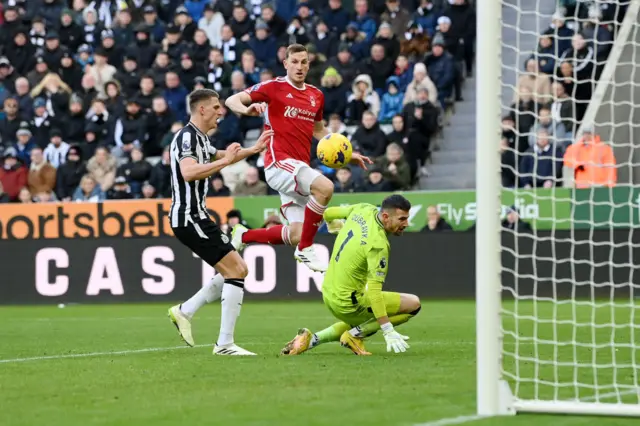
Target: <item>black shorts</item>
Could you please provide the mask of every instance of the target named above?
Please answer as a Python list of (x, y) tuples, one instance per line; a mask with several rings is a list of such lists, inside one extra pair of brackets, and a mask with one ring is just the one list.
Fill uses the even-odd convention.
[(178, 227), (172, 228), (175, 236), (194, 253), (198, 255), (206, 263), (213, 267), (230, 252), (235, 250), (231, 244), (229, 237), (222, 232), (215, 222), (209, 219), (205, 219), (189, 223), (187, 227)]

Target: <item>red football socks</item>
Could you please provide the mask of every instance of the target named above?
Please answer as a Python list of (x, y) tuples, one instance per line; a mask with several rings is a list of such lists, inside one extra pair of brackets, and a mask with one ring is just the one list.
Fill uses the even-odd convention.
[(257, 243), (278, 245), (283, 244), (291, 245), (290, 238), (289, 227), (284, 225), (278, 225), (265, 229), (261, 229), (247, 230), (242, 236), (242, 243)]
[(320, 204), (311, 196), (305, 208), (304, 219), (301, 238), (297, 248), (301, 250), (312, 245), (314, 239), (323, 220), (323, 214), (327, 207)]

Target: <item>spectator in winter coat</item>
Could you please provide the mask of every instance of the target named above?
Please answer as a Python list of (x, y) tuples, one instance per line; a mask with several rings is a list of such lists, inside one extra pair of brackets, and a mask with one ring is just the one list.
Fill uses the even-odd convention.
[(556, 52), (556, 46), (554, 45), (552, 37), (547, 33), (543, 33), (539, 38), (537, 50), (531, 54), (530, 59), (535, 59), (538, 63), (538, 68), (540, 72), (549, 75), (553, 75), (555, 71), (556, 59), (562, 52)]
[(75, 190), (78, 186), (82, 177), (86, 174), (86, 165), (81, 159), (82, 151), (76, 146), (71, 146), (67, 154), (66, 161), (57, 169), (56, 178), (56, 194), (59, 200), (64, 201), (70, 201)]
[[(104, 29), (101, 34), (101, 46), (105, 53), (107, 57), (107, 62), (117, 68), (121, 68), (122, 63), (125, 52), (124, 46), (128, 45), (128, 43), (119, 45), (116, 42), (116, 37), (113, 30), (109, 29)], [(133, 42), (133, 35), (132, 40)]]
[(520, 182), (524, 188), (541, 188), (539, 187), (550, 188), (554, 187), (561, 181), (562, 175), (562, 155), (560, 149), (551, 144), (549, 138), (550, 136), (546, 130), (540, 129), (537, 133), (536, 145), (529, 149), (524, 155), (521, 161), (519, 171), (521, 177)]
[(354, 81), (352, 85), (352, 91), (347, 100), (348, 101), (346, 116), (352, 122), (357, 122), (361, 120), (365, 111), (370, 111), (376, 118), (380, 110), (380, 99), (378, 95), (373, 89), (370, 75), (360, 74)]
[(214, 174), (211, 178), (211, 187), (208, 193), (209, 197), (227, 197), (231, 196), (231, 192), (225, 184), (223, 177), (219, 174)]
[(390, 182), (385, 179), (383, 175), (382, 170), (378, 165), (374, 165), (370, 170), (366, 180), (362, 188), (362, 192), (366, 192), (370, 193), (375, 192), (388, 192), (393, 190), (393, 186)]
[(186, 122), (187, 116), (187, 110), (186, 105), (188, 93), (187, 89), (182, 84), (178, 75), (174, 72), (167, 72), (165, 79), (166, 88), (163, 93), (171, 110), (175, 115), (178, 120)]
[(231, 112), (223, 105), (221, 105), (220, 112), (220, 116), (221, 118), (217, 128), (214, 134), (211, 138), (212, 145), (220, 150), (224, 150), (229, 145), (234, 142), (243, 142), (243, 136), (241, 131), (240, 120), (235, 114)]
[(414, 62), (420, 60), (430, 48), (430, 39), (423, 31), (422, 27), (412, 20), (408, 25), (404, 37), (401, 41), (400, 46), (400, 52), (409, 58), (409, 60)]
[(561, 147), (563, 152), (565, 146), (569, 145), (572, 141), (567, 139), (568, 135), (563, 123), (560, 121), (555, 121), (551, 114), (550, 108), (548, 106), (544, 106), (539, 109), (538, 120), (532, 127), (529, 132), (529, 146), (533, 147), (535, 143), (538, 130), (542, 129), (546, 130), (550, 138), (552, 144), (556, 146)]
[(174, 115), (169, 109), (166, 100), (161, 96), (156, 96), (153, 100), (152, 107), (152, 111), (147, 117), (147, 129), (148, 137), (146, 142), (143, 146), (143, 152), (145, 157), (162, 155), (163, 149), (161, 145), (161, 141), (165, 134), (169, 132), (173, 123), (176, 121)]
[(357, 74), (356, 62), (351, 53), (348, 44), (340, 43), (338, 47), (338, 53), (336, 57), (332, 58), (328, 61), (328, 66), (335, 68), (341, 76), (344, 82), (352, 81), (356, 78)]
[(119, 176), (123, 176), (126, 178), (126, 182), (130, 185), (131, 192), (135, 198), (141, 195), (142, 187), (143, 183), (149, 179), (151, 174), (152, 166), (145, 160), (141, 148), (133, 148), (130, 153), (131, 160), (121, 166), (116, 173)]
[(9, 147), (16, 143), (17, 139), (16, 134), (19, 129), (21, 121), (19, 114), (19, 110), (18, 101), (13, 98), (7, 98), (4, 102), (3, 108), (4, 114), (0, 119), (0, 141), (4, 147)]
[[(179, 6), (176, 10), (176, 13), (172, 24), (179, 28), (182, 40), (186, 42), (192, 41), (196, 30), (198, 29), (197, 24), (194, 20), (189, 14), (187, 9), (183, 6)], [(167, 29), (167, 34), (169, 33), (169, 29), (171, 25)]]
[(269, 33), (269, 25), (262, 21), (257, 21), (255, 28), (255, 35), (248, 41), (248, 45), (254, 54), (258, 64), (263, 67), (270, 67), (274, 64), (277, 52), (277, 42), (274, 36)]
[(476, 19), (473, 5), (467, 0), (457, 0), (454, 2), (449, 2), (449, 6), (445, 10), (444, 14), (451, 19), (451, 35), (462, 42), (463, 58), (466, 65), (467, 74), (471, 74), (475, 53), (474, 48), (476, 33)]
[(518, 177), (518, 166), (516, 158), (516, 152), (512, 146), (510, 146), (507, 138), (503, 136), (500, 141), (501, 165), (501, 174), (502, 186), (505, 188), (514, 188), (518, 186), (517, 175)]
[(108, 63), (108, 54), (105, 49), (100, 47), (98, 48), (94, 54), (94, 59), (95, 63), (87, 70), (93, 77), (95, 81), (95, 87), (99, 94), (104, 96), (105, 94), (104, 87), (107, 82), (112, 80), (118, 70), (114, 66)]
[(399, 0), (386, 0), (386, 11), (381, 15), (380, 20), (389, 23), (394, 34), (399, 36), (406, 30), (407, 26), (411, 19), (411, 15), (406, 9), (402, 7)]
[(562, 84), (558, 82), (554, 82), (552, 85), (553, 101), (550, 106), (552, 118), (554, 122), (562, 123), (567, 133), (566, 137), (572, 139), (575, 132), (574, 128), (576, 127), (575, 110), (575, 104), (572, 98), (567, 95)]
[(407, 130), (407, 142), (404, 147), (405, 153), (405, 158), (409, 164), (412, 178), (417, 174), (419, 166), (421, 175), (427, 175), (425, 164), (430, 154), (429, 148), (431, 139), (438, 129), (438, 120), (439, 110), (434, 104), (429, 101), (429, 95), (427, 90), (422, 86), (418, 92), (417, 100), (405, 106), (403, 112), (404, 123)]
[(123, 57), (122, 70), (117, 72), (114, 79), (121, 85), (121, 89), (126, 96), (131, 97), (138, 91), (140, 85), (140, 81), (142, 73), (138, 65), (138, 58), (131, 52), (127, 52)]
[(351, 193), (358, 192), (359, 188), (359, 184), (352, 179), (352, 175), (350, 167), (343, 167), (336, 172), (336, 177), (334, 187), (334, 193)]
[(370, 43), (364, 34), (358, 31), (358, 25), (354, 22), (350, 22), (346, 28), (346, 32), (341, 34), (340, 39), (342, 43), (346, 44), (349, 48), (349, 50), (355, 60), (359, 60), (364, 59), (368, 56)]
[(46, 162), (52, 165), (56, 169), (65, 163), (70, 146), (68, 143), (63, 141), (61, 129), (52, 129), (50, 135), (50, 142), (44, 151), (44, 158)]
[(241, 64), (236, 68), (244, 74), (244, 81), (247, 86), (252, 86), (260, 82), (260, 74), (262, 70), (256, 64), (256, 57), (251, 50), (245, 50), (242, 54)]
[(2, 168), (0, 168), (0, 182), (4, 188), (4, 192), (8, 195), (11, 201), (16, 201), (20, 190), (27, 185), (27, 170), (23, 163), (18, 160), (16, 152), (14, 148), (9, 148), (4, 151)]
[(425, 88), (429, 96), (429, 101), (436, 106), (438, 102), (438, 92), (435, 85), (428, 75), (426, 66), (422, 63), (416, 63), (413, 69), (413, 79), (407, 87), (403, 101), (404, 106), (415, 101), (420, 88)]
[(12, 36), (12, 40), (7, 44), (4, 45), (4, 53), (12, 66), (19, 75), (25, 75), (32, 70), (35, 64), (35, 58), (36, 48), (31, 43), (27, 35), (27, 31), (23, 28), (18, 28)]
[(378, 121), (383, 124), (387, 124), (391, 122), (391, 119), (402, 111), (403, 107), (403, 100), (404, 94), (399, 91), (399, 79), (395, 76), (390, 76), (386, 82), (386, 93), (383, 94), (381, 108), (378, 118)]
[(44, 149), (49, 141), (49, 134), (52, 127), (59, 127), (58, 121), (49, 114), (47, 107), (47, 101), (43, 98), (38, 98), (34, 100), (34, 117), (30, 122), (30, 126), (33, 132), (33, 142), (37, 145)]
[(204, 9), (203, 14), (204, 16), (199, 19), (198, 24), (198, 28), (204, 30), (211, 46), (216, 46), (221, 40), (221, 35), (222, 27), (225, 23), (224, 18), (220, 12), (216, 10), (212, 4), (207, 4)]
[(518, 102), (522, 92), (526, 87), (533, 95), (534, 101), (539, 104), (545, 104), (551, 102), (551, 81), (548, 75), (540, 72), (538, 68), (538, 63), (539, 62), (532, 58), (526, 61), (526, 72), (519, 76), (514, 97), (514, 102)]
[(323, 54), (319, 53), (317, 49), (313, 44), (306, 45), (309, 59), (309, 69), (306, 81), (311, 84), (317, 87), (320, 87), (322, 77), (326, 68), (326, 58)]
[(355, 0), (355, 11), (356, 13), (354, 21), (357, 26), (357, 31), (364, 34), (366, 41), (370, 42), (374, 38), (377, 29), (377, 25), (375, 20), (368, 12), (368, 4), (367, 0)]
[(126, 113), (123, 117), (116, 119), (113, 133), (115, 145), (112, 152), (115, 156), (119, 158), (128, 156), (134, 147), (141, 148), (146, 143), (147, 125), (147, 121), (146, 116), (142, 113), (139, 102), (136, 98), (127, 99), (126, 109)]
[(0, 182), (0, 204), (5, 204), (10, 202), (11, 200), (9, 196), (4, 190), (4, 188), (1, 181)]
[(324, 116), (327, 117), (333, 113), (337, 114), (341, 117), (344, 117), (345, 113), (347, 94), (347, 87), (343, 83), (343, 79), (334, 67), (328, 67), (325, 71), (321, 81), (321, 89), (325, 97), (324, 102)]
[(434, 1), (430, 0), (421, 0), (420, 5), (414, 13), (412, 17), (413, 21), (422, 27), (427, 36), (433, 37), (436, 31), (437, 23), (438, 18), (441, 16), (441, 9), (437, 8)]
[(445, 100), (452, 95), (454, 85), (455, 73), (455, 66), (453, 57), (444, 49), (444, 38), (438, 35), (433, 40), (432, 54), (426, 59), (425, 63), (427, 67), (429, 75), (436, 87), (438, 92), (438, 100), (441, 106), (445, 106)]
[(583, 126), (583, 135), (581, 139), (567, 148), (564, 157), (564, 165), (574, 170), (575, 188), (606, 187), (614, 187), (617, 182), (617, 174), (616, 161), (613, 150), (611, 146), (601, 141), (600, 136), (594, 133), (594, 129), (590, 124)]
[(385, 179), (391, 183), (394, 190), (404, 190), (409, 189), (411, 183), (410, 170), (409, 165), (404, 158), (402, 148), (396, 144), (390, 144), (386, 149), (386, 153), (384, 156), (376, 158), (375, 164), (380, 168)]
[(62, 81), (67, 82), (72, 91), (77, 91), (81, 89), (81, 85), (83, 73), (82, 68), (74, 59), (73, 53), (65, 49), (64, 51), (57, 71)]
[(362, 117), (362, 124), (351, 137), (352, 143), (358, 145), (362, 154), (369, 157), (374, 158), (383, 154), (388, 143), (386, 135), (380, 128), (376, 115), (369, 111), (366, 111)]
[(31, 152), (31, 163), (29, 167), (28, 182), (28, 187), (32, 194), (37, 195), (41, 193), (48, 193), (54, 190), (56, 183), (56, 169), (44, 159), (43, 150), (39, 147), (35, 147)]
[(334, 33), (330, 32), (329, 28), (325, 22), (321, 20), (315, 22), (315, 26), (312, 33), (312, 42), (316, 47), (318, 52), (328, 58), (334, 57), (336, 56), (339, 44), (339, 37)]
[(18, 77), (15, 82), (15, 98), (18, 102), (19, 110), (19, 116), (24, 120), (30, 120), (33, 116), (33, 100), (30, 95), (30, 85), (28, 80), (23, 77)]
[(81, 180), (80, 185), (76, 189), (73, 194), (72, 201), (77, 202), (99, 202), (104, 201), (106, 197), (105, 193), (95, 179), (89, 175), (85, 175)]
[(151, 39), (154, 43), (159, 43), (165, 38), (166, 32), (166, 27), (162, 21), (158, 16), (154, 7), (150, 5), (144, 7), (143, 12), (143, 18), (144, 22), (143, 25), (149, 28)]
[[(234, 3), (232, 18), (227, 23), (236, 37), (241, 41), (246, 43), (249, 39), (251, 34), (255, 32), (254, 21), (249, 15), (243, 3)], [(243, 52), (237, 52), (240, 54)]]
[(135, 26), (135, 42), (128, 47), (129, 51), (128, 53), (137, 57), (140, 69), (149, 69), (152, 65), (160, 48), (152, 39), (149, 28), (144, 25)]
[(170, 148), (168, 147), (163, 150), (161, 162), (159, 162), (152, 168), (149, 183), (155, 188), (158, 198), (171, 198), (171, 173), (170, 152)]
[(531, 225), (521, 220), (518, 210), (515, 206), (509, 207), (509, 209), (505, 218), (501, 224), (503, 229), (511, 230), (517, 233), (529, 233), (533, 232)]
[(60, 37), (60, 43), (68, 48), (71, 52), (76, 52), (78, 48), (84, 41), (84, 31), (73, 19), (73, 12), (68, 9), (64, 9), (60, 17), (60, 24), (58, 28), (58, 32)]
[(392, 58), (385, 55), (385, 51), (383, 46), (379, 44), (374, 44), (371, 48), (371, 53), (370, 57), (365, 59), (358, 65), (358, 73), (369, 75), (372, 81), (373, 88), (378, 94), (379, 97), (384, 93), (387, 78), (393, 73), (394, 66)]
[(337, 34), (342, 34), (346, 29), (346, 27), (349, 22), (349, 15), (344, 9), (342, 4), (342, 0), (329, 0), (329, 8), (325, 10), (322, 19), (327, 25), (331, 31)]
[(103, 147), (96, 148), (95, 155), (87, 162), (87, 171), (90, 177), (91, 177), (99, 184), (101, 191), (108, 191), (113, 185), (116, 174), (116, 160), (109, 152), (107, 148)]
[(436, 206), (432, 205), (427, 207), (426, 213), (427, 219), (427, 224), (422, 228), (420, 232), (424, 233), (437, 232), (448, 231), (452, 231), (452, 228), (447, 222), (444, 218), (442, 218)]
[(399, 78), (399, 84), (398, 88), (400, 92), (405, 93), (409, 85), (413, 79), (413, 69), (410, 64), (407, 57), (404, 55), (399, 55), (395, 61), (395, 69), (393, 75)]
[(574, 31), (566, 26), (564, 17), (561, 13), (557, 12), (552, 17), (552, 22), (549, 29), (545, 32), (551, 36), (551, 37), (555, 46), (557, 46), (557, 55), (559, 55), (571, 48), (571, 41), (574, 34)]
[(253, 167), (250, 167), (246, 170), (244, 180), (238, 183), (235, 187), (233, 193), (234, 196), (250, 196), (267, 195), (267, 184), (259, 180), (259, 172), (257, 168)]
[(106, 83), (105, 88), (106, 95), (105, 104), (108, 112), (111, 116), (116, 117), (122, 117), (125, 112), (125, 108), (126, 104), (123, 96), (121, 92), (121, 87), (118, 81), (114, 80)]
[(261, 19), (268, 25), (270, 34), (276, 39), (280, 38), (287, 30), (287, 22), (281, 15), (277, 14), (272, 4), (267, 3), (263, 3), (261, 7)]
[(16, 133), (16, 137), (17, 141), (14, 147), (15, 152), (17, 157), (22, 163), (28, 167), (30, 164), (31, 150), (37, 146), (33, 141), (33, 139), (29, 124), (25, 122), (22, 122), (19, 129)]
[[(63, 116), (68, 108), (69, 98), (72, 92), (71, 88), (64, 82), (63, 82), (58, 74), (54, 73), (49, 73), (43, 78), (41, 82), (32, 89), (30, 94), (33, 99), (42, 99), (45, 103), (45, 111), (47, 117), (59, 117)], [(37, 116), (43, 116), (39, 111), (35, 111)], [(34, 124), (38, 126), (39, 122)]]
[(380, 26), (376, 37), (373, 42), (374, 46), (376, 44), (382, 45), (384, 47), (385, 57), (390, 59), (391, 61), (399, 55), (400, 51), (400, 43), (398, 38), (393, 32), (389, 23), (383, 22)]

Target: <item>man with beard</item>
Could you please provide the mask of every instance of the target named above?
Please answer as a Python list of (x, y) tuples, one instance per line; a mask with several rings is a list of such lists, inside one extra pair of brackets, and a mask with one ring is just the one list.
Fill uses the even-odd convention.
[(159, 50), (159, 46), (151, 40), (150, 33), (147, 27), (143, 23), (135, 28), (135, 43), (131, 46), (132, 52), (138, 59), (138, 63), (142, 69), (147, 69), (151, 67)]
[(60, 43), (68, 48), (73, 52), (77, 51), (78, 47), (83, 43), (84, 32), (80, 26), (74, 22), (73, 13), (70, 9), (64, 9), (60, 18), (60, 25), (58, 29), (58, 33), (60, 38)]
[(141, 110), (139, 102), (136, 98), (131, 98), (127, 100), (125, 117), (116, 118), (114, 130), (114, 139), (115, 145), (112, 150), (112, 154), (116, 157), (124, 158), (129, 156), (131, 151), (136, 147), (141, 148), (146, 142), (146, 136), (147, 124), (146, 117)]
[(77, 91), (81, 89), (81, 85), (83, 73), (81, 66), (75, 62), (73, 56), (69, 50), (65, 48), (63, 51), (58, 70), (58, 73), (63, 81), (69, 85), (73, 91)]
[(138, 90), (140, 82), (140, 72), (138, 68), (138, 58), (132, 53), (125, 54), (122, 66), (123, 70), (116, 72), (115, 79), (121, 83), (123, 92), (127, 96), (131, 96)]
[(78, 186), (82, 177), (86, 174), (86, 164), (82, 161), (81, 150), (76, 145), (71, 145), (67, 154), (65, 163), (57, 169), (56, 180), (56, 194), (59, 200), (64, 201), (70, 201), (75, 190)]
[(148, 116), (147, 123), (148, 142), (143, 146), (143, 150), (145, 157), (155, 156), (159, 155), (162, 151), (161, 143), (163, 136), (169, 132), (173, 123), (176, 121), (175, 116), (169, 108), (165, 99), (161, 96), (157, 96), (153, 98), (152, 111)]
[(16, 143), (16, 134), (19, 129), (21, 120), (19, 113), (18, 101), (14, 98), (6, 98), (3, 106), (4, 116), (0, 120), (0, 139), (4, 147), (9, 147)]
[(25, 28), (20, 27), (15, 30), (12, 42), (5, 46), (4, 51), (8, 59), (18, 74), (24, 75), (33, 69), (35, 62), (35, 55), (36, 49), (30, 42)]
[(55, 31), (51, 31), (47, 33), (43, 54), (45, 61), (50, 69), (55, 70), (59, 66), (63, 53), (58, 35)]

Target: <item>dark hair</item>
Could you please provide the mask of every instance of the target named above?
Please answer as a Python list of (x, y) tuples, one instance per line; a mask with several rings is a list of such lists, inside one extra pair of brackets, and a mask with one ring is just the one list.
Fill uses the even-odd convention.
[(292, 44), (287, 47), (285, 58), (288, 59), (291, 54), (300, 53), (300, 52), (304, 52), (308, 53), (307, 49), (304, 45), (300, 44)]
[(329, 120), (338, 120), (342, 121), (342, 119), (340, 115), (336, 113), (331, 113), (329, 117)]
[(393, 210), (398, 209), (404, 211), (410, 211), (411, 207), (411, 203), (406, 198), (399, 194), (395, 194), (390, 196), (389, 196), (384, 199), (381, 205), (381, 210)]
[(213, 98), (219, 99), (219, 95), (216, 91), (209, 89), (197, 89), (192, 92), (189, 96), (189, 109), (193, 112), (198, 103)]

